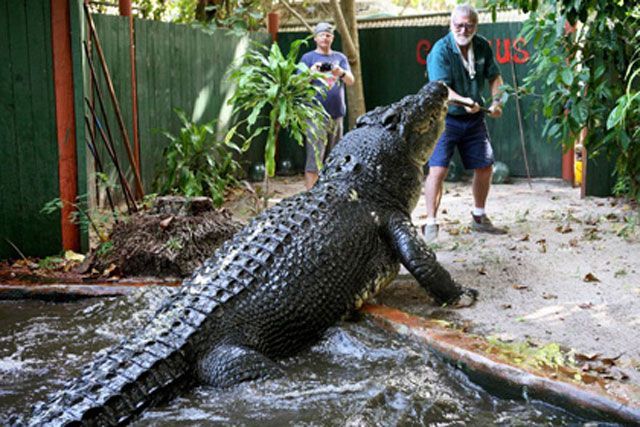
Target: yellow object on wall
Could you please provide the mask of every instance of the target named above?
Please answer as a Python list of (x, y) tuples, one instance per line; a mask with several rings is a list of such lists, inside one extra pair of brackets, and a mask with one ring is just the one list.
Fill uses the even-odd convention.
[(574, 171), (574, 186), (581, 186), (583, 177), (583, 149), (581, 145), (576, 145), (575, 148)]

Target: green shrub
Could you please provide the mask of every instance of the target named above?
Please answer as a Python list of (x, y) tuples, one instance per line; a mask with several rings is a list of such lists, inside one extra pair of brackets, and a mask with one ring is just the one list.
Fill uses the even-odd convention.
[(188, 120), (184, 111), (175, 109), (182, 126), (177, 136), (167, 132), (162, 133), (169, 139), (170, 143), (163, 152), (163, 164), (154, 182), (154, 188), (160, 195), (175, 194), (188, 197), (201, 196), (208, 196), (212, 198), (215, 206), (219, 207), (223, 202), (226, 189), (230, 186), (237, 184), (237, 175), (241, 169), (234, 157), (234, 152), (241, 152), (240, 148), (228, 139), (222, 140), (217, 138), (215, 128), (215, 120), (204, 124), (195, 123)]

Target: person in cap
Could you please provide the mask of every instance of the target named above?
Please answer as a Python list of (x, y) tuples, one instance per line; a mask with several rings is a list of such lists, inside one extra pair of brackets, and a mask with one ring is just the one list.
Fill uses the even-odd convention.
[(355, 81), (346, 56), (342, 53), (331, 49), (334, 38), (334, 27), (327, 22), (319, 22), (314, 29), (314, 39), (316, 46), (315, 50), (305, 53), (300, 61), (312, 70), (324, 73), (328, 88), (326, 97), (319, 100), (330, 117), (326, 124), (317, 129), (315, 136), (308, 133), (305, 144), (306, 153), (305, 174), (305, 185), (308, 190), (314, 185), (318, 178), (318, 169), (316, 161), (316, 150), (323, 161), (330, 151), (343, 136), (343, 119), (346, 113), (345, 94), (345, 85), (352, 85)]
[[(493, 152), (485, 121), (485, 112), (490, 117), (498, 119), (502, 114), (501, 92), (500, 87), (503, 83), (491, 46), (484, 37), (477, 35), (478, 17), (477, 11), (471, 5), (463, 4), (455, 7), (451, 15), (450, 32), (435, 43), (427, 58), (427, 73), (429, 81), (443, 81), (449, 88), (449, 106), (445, 121), (445, 130), (439, 139), (428, 163), (429, 171), (424, 187), (427, 215), (426, 223), (422, 228), (423, 237), (429, 244), (437, 238), (439, 228), (436, 219), (445, 179), (454, 149), (458, 148), (465, 168), (474, 170), (472, 189), (474, 205), (471, 215), (471, 227), (472, 231), (503, 235), (506, 231), (493, 225), (485, 212), (485, 206), (490, 187), (494, 160)], [(482, 108), (484, 101), (482, 94), (487, 81), (493, 101), (488, 108)]]

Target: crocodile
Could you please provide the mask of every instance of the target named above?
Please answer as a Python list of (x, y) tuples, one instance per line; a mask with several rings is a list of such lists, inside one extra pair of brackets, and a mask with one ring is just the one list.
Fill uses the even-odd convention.
[(222, 246), (169, 297), (139, 332), (108, 349), (99, 352), (78, 378), (70, 381), (46, 403), (41, 403), (33, 409), (28, 425), (124, 425), (136, 419), (146, 408), (167, 401), (185, 389), (201, 384), (224, 388), (246, 381), (273, 377), (285, 373), (277, 360), (296, 353), (319, 340), (327, 328), (351, 313), (393, 280), (402, 264), (437, 302), (463, 306), (473, 304), (477, 291), (460, 286), (437, 261), (433, 252), (422, 240), (411, 221), (411, 212), (416, 206), (423, 177), (422, 166), (427, 160), (442, 130), (448, 90), (443, 83), (428, 83), (416, 93), (386, 107), (379, 107), (360, 117), (354, 129), (346, 134), (328, 157), (317, 183), (311, 190), (289, 197), (258, 215)]

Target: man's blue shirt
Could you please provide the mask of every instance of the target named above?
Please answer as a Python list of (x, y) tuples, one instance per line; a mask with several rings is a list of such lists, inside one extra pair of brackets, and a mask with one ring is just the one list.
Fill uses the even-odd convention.
[[(346, 112), (345, 96), (344, 85), (342, 81), (328, 72), (326, 72), (327, 78), (326, 80), (329, 86), (327, 93), (326, 98), (319, 97), (320, 101), (329, 115), (334, 119), (345, 116)], [(332, 51), (328, 56), (314, 51), (310, 51), (303, 55), (300, 62), (305, 63), (310, 68), (315, 62), (329, 62), (335, 65), (339, 65), (344, 70), (350, 71), (350, 67), (347, 58), (343, 53), (336, 51)]]
[[(484, 100), (482, 96), (486, 80), (490, 81), (500, 74), (491, 46), (485, 38), (476, 34), (472, 40), (475, 59), (475, 66), (476, 74), (472, 80), (465, 68), (459, 51), (452, 33), (450, 31), (446, 36), (437, 41), (428, 55), (427, 60), (427, 72), (429, 81), (442, 81), (461, 96), (471, 98), (479, 104), (484, 106)], [(462, 107), (451, 105), (448, 112), (453, 115), (460, 115), (467, 114), (466, 110)]]

